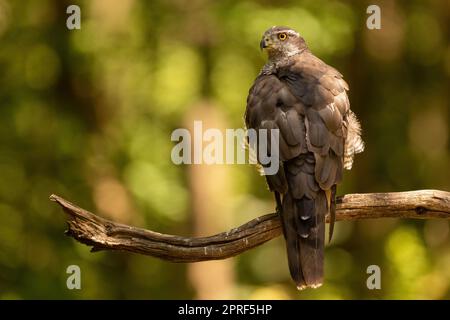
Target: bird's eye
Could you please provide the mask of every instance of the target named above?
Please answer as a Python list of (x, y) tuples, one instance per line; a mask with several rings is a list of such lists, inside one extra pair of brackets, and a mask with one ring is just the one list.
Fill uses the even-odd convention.
[(287, 38), (287, 34), (285, 33), (280, 33), (278, 36), (278, 38), (282, 41), (286, 40)]

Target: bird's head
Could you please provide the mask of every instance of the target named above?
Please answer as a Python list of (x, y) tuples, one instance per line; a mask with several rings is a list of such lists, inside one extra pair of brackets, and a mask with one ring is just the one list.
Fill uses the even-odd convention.
[(292, 56), (299, 53), (307, 48), (306, 44), (304, 40), (299, 34), (299, 33), (292, 29), (287, 27), (273, 26), (264, 33), (260, 43), (261, 50), (265, 50), (268, 54), (269, 60), (275, 61)]

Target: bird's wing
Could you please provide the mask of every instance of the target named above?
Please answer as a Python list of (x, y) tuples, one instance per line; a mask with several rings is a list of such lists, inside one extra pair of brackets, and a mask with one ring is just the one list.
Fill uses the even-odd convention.
[[(287, 192), (288, 185), (283, 167), (286, 162), (308, 152), (306, 142), (306, 132), (304, 112), (304, 107), (289, 90), (287, 86), (274, 75), (266, 75), (262, 74), (256, 79), (254, 84), (251, 88), (247, 100), (247, 106), (245, 114), (245, 121), (247, 128), (258, 130), (261, 129), (267, 129), (268, 135), (270, 129), (279, 129), (279, 147), (280, 169), (275, 175), (267, 175), (266, 177), (271, 191), (275, 191), (283, 194)], [(268, 147), (268, 153), (271, 154), (271, 146), (269, 142)], [(255, 150), (258, 155), (259, 150)]]
[[(323, 271), (324, 229), (326, 209), (326, 199), (315, 178), (315, 156), (308, 148), (307, 129), (307, 107), (291, 91), (288, 85), (275, 75), (266, 75), (262, 74), (256, 79), (254, 85), (250, 90), (245, 117), (247, 128), (257, 129), (279, 129), (279, 148), (280, 170), (274, 175), (266, 175), (267, 182), (271, 190), (283, 195), (281, 218), (284, 237), (285, 235), (290, 274), (300, 289), (306, 286), (317, 286), (322, 283)], [(272, 153), (270, 143), (267, 150)]]
[[(348, 154), (354, 151), (354, 143), (346, 143), (347, 132), (351, 113), (349, 101), (347, 95), (348, 85), (337, 70), (327, 65), (310, 53), (301, 55), (301, 59), (294, 60), (292, 64), (280, 69), (276, 75), (259, 75), (249, 93), (245, 118), (247, 127), (255, 129), (280, 129), (280, 160), (285, 163), (303, 153), (312, 152), (315, 158), (315, 180), (323, 190), (328, 190), (342, 179), (344, 153)], [(275, 179), (281, 183), (269, 184), (271, 189), (285, 194), (284, 180), (281, 172)]]
[(342, 177), (344, 153), (345, 153), (348, 122), (348, 116), (350, 112), (350, 106), (347, 94), (348, 86), (339, 72), (326, 64), (316, 57), (309, 53), (303, 54), (291, 64), (279, 70), (278, 77), (285, 83), (289, 90), (306, 108), (305, 121), (307, 136), (307, 147), (309, 151), (314, 153), (316, 163), (315, 168), (315, 178), (322, 190), (330, 190), (332, 186), (341, 181)]
[[(342, 75), (335, 69), (329, 66), (309, 52), (305, 52), (300, 58), (296, 59), (289, 65), (280, 69), (278, 75), (287, 86), (293, 95), (306, 106), (306, 118), (307, 144), (308, 150), (314, 153), (315, 161), (315, 180), (323, 190), (332, 190), (335, 194), (336, 184), (342, 180), (343, 168), (351, 169), (354, 154), (363, 151), (364, 145), (360, 137), (360, 127), (356, 117), (350, 109), (350, 105), (347, 94), (349, 88)], [(330, 214), (330, 240), (333, 232), (335, 217), (335, 206), (328, 203), (331, 207)]]

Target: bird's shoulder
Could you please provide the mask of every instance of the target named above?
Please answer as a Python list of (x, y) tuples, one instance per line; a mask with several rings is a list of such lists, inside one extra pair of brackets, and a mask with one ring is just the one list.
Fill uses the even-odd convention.
[(278, 77), (276, 73), (260, 73), (255, 80), (249, 91), (245, 116), (246, 124), (248, 128), (258, 128), (262, 122), (276, 119), (280, 117), (284, 117), (289, 110), (289, 113), (295, 112), (302, 116), (305, 112), (305, 108), (290, 90), (288, 86)]
[[(345, 95), (349, 88), (341, 73), (321, 60), (310, 52), (306, 51), (289, 59), (286, 63), (278, 66), (276, 70), (277, 77), (286, 84), (294, 95), (307, 106), (312, 107), (316, 109), (320, 109), (334, 102), (336, 96)], [(341, 113), (346, 114), (348, 107), (345, 103), (340, 105), (342, 108)]]

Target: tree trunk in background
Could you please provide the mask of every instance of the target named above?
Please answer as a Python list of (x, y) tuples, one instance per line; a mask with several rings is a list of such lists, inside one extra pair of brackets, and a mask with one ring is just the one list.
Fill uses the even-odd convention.
[[(231, 199), (230, 188), (230, 169), (225, 165), (212, 165), (203, 164), (199, 165), (190, 165), (188, 169), (189, 184), (191, 195), (191, 202), (194, 235), (198, 236), (214, 234), (228, 229), (231, 225), (232, 216), (227, 199)], [(188, 269), (188, 277), (196, 293), (196, 299), (233, 299), (234, 279), (234, 263), (232, 259), (217, 261), (212, 261), (189, 264)], [(226, 124), (225, 117), (219, 112), (217, 108), (207, 103), (191, 107), (187, 117), (186, 127), (190, 129), (193, 144), (194, 139), (193, 130), (194, 120), (201, 120), (203, 124), (203, 132), (208, 128), (217, 128), (224, 131)], [(194, 150), (192, 144), (192, 155)]]

